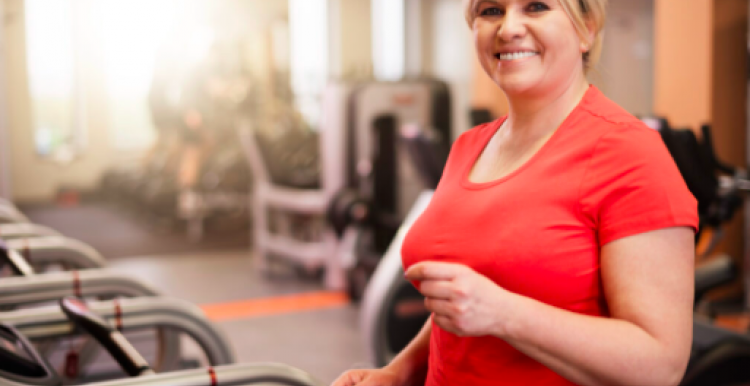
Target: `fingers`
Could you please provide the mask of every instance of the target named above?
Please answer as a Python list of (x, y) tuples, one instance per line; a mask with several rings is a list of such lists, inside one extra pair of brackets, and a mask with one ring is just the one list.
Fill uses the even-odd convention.
[(396, 378), (392, 375), (385, 373), (381, 370), (374, 370), (371, 369), (367, 370), (351, 370), (344, 373), (335, 381), (330, 386), (391, 386), (396, 384)]
[(461, 305), (459, 305), (449, 300), (445, 300), (429, 298), (425, 298), (425, 304), (426, 308), (437, 316), (452, 317), (461, 314), (464, 310)]
[(425, 296), (429, 298), (438, 299), (449, 300), (455, 298), (456, 294), (454, 290), (453, 286), (450, 282), (446, 281), (439, 281), (432, 280), (428, 281), (423, 281), (417, 290)]
[(412, 266), (406, 271), (405, 276), (407, 280), (414, 281), (437, 280), (451, 280), (468, 267), (458, 264), (434, 262), (422, 262)]
[(361, 372), (355, 370), (347, 371), (337, 378), (330, 386), (353, 386), (358, 385), (363, 380), (364, 376)]

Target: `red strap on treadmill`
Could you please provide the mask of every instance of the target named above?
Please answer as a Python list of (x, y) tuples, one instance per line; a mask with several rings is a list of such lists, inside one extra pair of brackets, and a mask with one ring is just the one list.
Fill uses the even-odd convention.
[(31, 265), (31, 259), (29, 243), (28, 238), (23, 238), (24, 242), (23, 247), (21, 251), (22, 255), (26, 260), (29, 265)]
[(79, 298), (82, 298), (81, 283), (80, 284), (79, 272), (75, 270), (72, 271), (73, 281), (73, 285), (74, 295)]
[(122, 316), (122, 312), (120, 303), (119, 299), (114, 299), (113, 301), (115, 308), (115, 326), (118, 331), (122, 332), (123, 326)]
[(208, 372), (211, 378), (211, 386), (218, 386), (218, 382), (216, 374), (214, 369), (212, 368), (214, 367), (209, 366), (208, 368)]

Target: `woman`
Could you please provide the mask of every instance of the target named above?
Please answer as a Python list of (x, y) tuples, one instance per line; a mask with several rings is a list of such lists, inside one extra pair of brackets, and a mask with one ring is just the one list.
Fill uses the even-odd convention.
[(467, 0), (465, 6), (481, 65), (509, 99), (509, 115), (463, 133), (454, 145), (440, 183), (428, 208), (409, 231), (402, 249), (406, 277), (418, 287), (432, 316), (418, 336), (384, 369), (347, 371), (333, 386), (448, 385), (678, 385), (686, 366), (691, 344), (693, 280), (693, 238), (697, 222), (697, 206), (659, 136), (588, 84), (585, 75), (599, 53), (607, 0)]

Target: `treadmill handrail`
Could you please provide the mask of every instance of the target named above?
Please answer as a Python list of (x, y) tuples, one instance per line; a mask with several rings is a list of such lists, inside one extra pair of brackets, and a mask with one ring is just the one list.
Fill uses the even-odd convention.
[[(117, 380), (93, 383), (88, 383), (87, 386), (189, 386), (206, 385), (227, 386), (241, 386), (266, 385), (270, 382), (275, 382), (281, 385), (296, 386), (324, 386), (324, 384), (314, 378), (307, 372), (284, 364), (265, 362), (257, 363), (225, 365), (215, 367), (177, 371)], [(0, 378), (0, 386), (29, 386), (29, 385)], [(213, 378), (217, 379), (214, 384)]]
[(59, 232), (51, 228), (42, 225), (31, 223), (8, 223), (6, 224), (0, 224), (0, 238), (7, 240), (19, 238), (50, 236), (62, 236)]
[(11, 277), (0, 279), (0, 307), (11, 307), (53, 301), (68, 296), (117, 296), (122, 297), (155, 296), (159, 294), (155, 288), (145, 282), (124, 274), (104, 269), (99, 270), (69, 271), (40, 274), (33, 277)]
[(7, 246), (20, 252), (28, 259), (30, 264), (45, 264), (64, 263), (74, 268), (82, 269), (99, 268), (106, 266), (106, 260), (92, 247), (80, 241), (70, 238), (62, 236), (46, 236), (42, 237), (22, 238), (5, 241)]
[(29, 223), (30, 221), (26, 216), (13, 206), (0, 205), (0, 223)]
[[(184, 300), (166, 297), (142, 297), (110, 301), (88, 302), (89, 308), (98, 315), (111, 322), (116, 319), (119, 309), (122, 331), (134, 330), (159, 326), (181, 331), (191, 336), (202, 349), (212, 366), (235, 363), (234, 355), (225, 336), (212, 322), (208, 320), (199, 307)], [(0, 312), (0, 322), (10, 324), (30, 339), (63, 336), (70, 334), (74, 329), (71, 323), (57, 305), (4, 312)]]

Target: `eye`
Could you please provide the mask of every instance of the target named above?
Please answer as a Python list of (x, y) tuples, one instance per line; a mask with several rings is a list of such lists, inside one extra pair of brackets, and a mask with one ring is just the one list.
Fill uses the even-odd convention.
[(532, 3), (528, 5), (528, 10), (531, 12), (543, 12), (550, 9), (548, 5), (542, 2), (533, 2)]
[(479, 16), (501, 16), (505, 13), (504, 12), (501, 8), (497, 7), (486, 7), (481, 10), (479, 14), (481, 15)]

